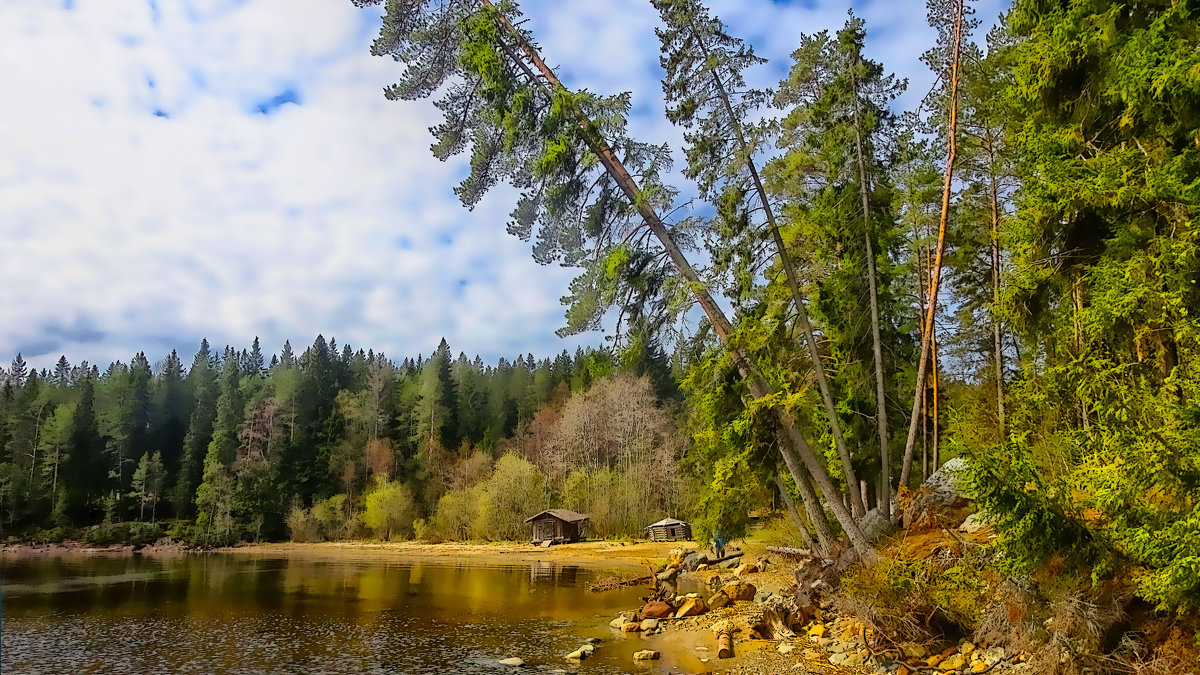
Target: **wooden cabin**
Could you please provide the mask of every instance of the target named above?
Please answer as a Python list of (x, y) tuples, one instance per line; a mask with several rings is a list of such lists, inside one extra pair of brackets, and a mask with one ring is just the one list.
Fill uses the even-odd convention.
[(653, 541), (670, 541), (691, 540), (692, 536), (692, 529), (689, 523), (677, 519), (669, 518), (665, 518), (644, 528), (648, 532), (649, 538)]
[(582, 531), (589, 516), (565, 509), (549, 509), (533, 516), (523, 522), (532, 524), (532, 544), (560, 543), (577, 541), (582, 538)]

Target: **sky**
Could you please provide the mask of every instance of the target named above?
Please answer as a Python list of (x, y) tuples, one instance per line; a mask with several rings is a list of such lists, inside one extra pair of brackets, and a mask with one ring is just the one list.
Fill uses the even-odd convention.
[[(440, 119), (430, 102), (387, 102), (381, 90), (396, 79), (404, 66), (368, 53), (380, 23), (381, 7), (356, 8), (349, 0), (0, 0), (0, 364), (19, 352), (35, 367), (50, 367), (60, 356), (105, 365), (144, 350), (153, 363), (176, 348), (188, 363), (200, 340), (246, 348), (257, 335), (267, 353), (277, 352), (287, 338), (299, 351), (318, 335), (399, 358), (430, 353), (444, 336), (455, 350), (490, 361), (525, 353), (543, 356), (605, 342), (601, 333), (558, 338), (571, 269), (534, 263), (528, 245), (504, 232), (514, 192), (496, 188), (472, 212), (461, 207), (451, 189), (467, 172), (465, 156), (442, 163), (431, 157), (429, 127)], [(632, 91), (634, 106), (630, 126), (637, 138), (679, 145), (680, 134), (663, 119), (655, 12), (646, 0), (532, 0), (521, 4), (546, 58), (568, 86), (606, 93)], [(800, 34), (841, 27), (851, 3), (829, 0), (712, 0), (711, 9), (770, 62), (749, 74), (753, 85), (772, 86), (785, 73)], [(933, 80), (918, 57), (933, 41), (921, 1), (874, 0), (852, 3), (868, 27), (868, 55), (911, 82), (899, 106), (915, 106)], [(986, 28), (1004, 7), (1001, 0), (981, 0), (974, 5)]]

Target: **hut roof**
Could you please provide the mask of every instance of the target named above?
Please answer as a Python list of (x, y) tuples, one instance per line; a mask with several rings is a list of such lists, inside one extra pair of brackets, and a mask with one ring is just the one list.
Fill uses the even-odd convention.
[(544, 515), (549, 515), (568, 523), (574, 523), (588, 520), (590, 516), (587, 514), (582, 514), (566, 509), (549, 509), (532, 516), (523, 522), (528, 523)]
[(655, 527), (663, 527), (681, 525), (687, 525), (687, 522), (672, 518), (665, 518), (648, 526), (643, 529), (649, 529)]

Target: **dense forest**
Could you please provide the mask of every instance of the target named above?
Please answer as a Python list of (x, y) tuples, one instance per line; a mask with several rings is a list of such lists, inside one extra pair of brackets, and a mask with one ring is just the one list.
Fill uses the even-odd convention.
[[(215, 351), (203, 340), (187, 371), (175, 350), (153, 367), (143, 353), (104, 369), (60, 358), (53, 372), (32, 370), (18, 353), (0, 392), (0, 430), (6, 461), (0, 465), (0, 529), (36, 540), (62, 539), (81, 526), (90, 541), (151, 541), (165, 533), (155, 522), (169, 521), (170, 535), (200, 546), (287, 536), (302, 540), (356, 536), (447, 538), (520, 538), (523, 519), (555, 497), (594, 513), (599, 534), (635, 534), (644, 514), (675, 509), (672, 471), (684, 448), (672, 414), (679, 394), (665, 356), (658, 349), (624, 350), (620, 361), (610, 351), (589, 350), (538, 360), (529, 354), (488, 367), (478, 358), (454, 357), (445, 341), (427, 358), (393, 360), (320, 337), (298, 356), (288, 343), (267, 362), (257, 339), (249, 349)], [(626, 471), (661, 480), (625, 484)]]
[(517, 538), (523, 533), (517, 516), (553, 504), (590, 511), (600, 535), (629, 535), (663, 513), (692, 518), (699, 533), (741, 534), (750, 507), (780, 505), (813, 550), (877, 556), (863, 520), (890, 517), (923, 478), (953, 456), (966, 459), (975, 496), (999, 536), (994, 545), (1005, 573), (1087, 563), (1098, 577), (1126, 571), (1140, 595), (1163, 609), (1200, 606), (1200, 49), (1200, 5), (1182, 0), (1126, 3), (1018, 0), (986, 36), (963, 0), (930, 0), (928, 17), (938, 37), (923, 57), (937, 83), (911, 111), (896, 108), (907, 83), (864, 54), (871, 28), (852, 14), (840, 30), (799, 35), (787, 75), (772, 91), (750, 88), (746, 75), (764, 61), (696, 0), (656, 0), (666, 118), (683, 129), (683, 148), (631, 137), (625, 122), (635, 101), (626, 93), (571, 90), (546, 62), (514, 2), (388, 2), (373, 53), (398, 60), (398, 81), (384, 92), (393, 101), (434, 97), (445, 119), (431, 130), (438, 159), (468, 154), (471, 172), (455, 190), (467, 208), (500, 183), (519, 189), (507, 230), (531, 243), (535, 260), (579, 269), (568, 291), (565, 334), (615, 325), (612, 348), (486, 366), (441, 346), (429, 359), (396, 361), (318, 340), (298, 357), (287, 347), (267, 365), (258, 345), (217, 355), (204, 343), (187, 372), (175, 353), (153, 369), (143, 354), (104, 369), (67, 363), (36, 375), (15, 359), (0, 397), (1, 491), (4, 530), (88, 526), (172, 518), (175, 535), (204, 544), (265, 537)]

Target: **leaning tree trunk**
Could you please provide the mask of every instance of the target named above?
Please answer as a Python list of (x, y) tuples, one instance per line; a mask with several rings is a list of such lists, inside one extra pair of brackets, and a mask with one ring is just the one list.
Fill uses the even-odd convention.
[(822, 549), (818, 549), (808, 529), (808, 524), (806, 520), (798, 510), (794, 501), (781, 474), (776, 473), (775, 482), (790, 516), (797, 527), (802, 541), (809, 550), (823, 555), (827, 552)]
[[(669, 233), (666, 227), (643, 194), (640, 188), (593, 123), (573, 101), (567, 100), (568, 110), (575, 118), (589, 147), (635, 208), (648, 228), (664, 248), (670, 259), (690, 288), (723, 344), (728, 346), (732, 325)], [(826, 496), (830, 508), (858, 554), (865, 559), (874, 559), (876, 555), (852, 516), (839, 499), (840, 493), (810, 445), (797, 428), (792, 414), (784, 407), (776, 411), (787, 438), (779, 445), (786, 463), (789, 449), (794, 448), (817, 486)], [(490, 0), (478, 0), (482, 5), (490, 9), (502, 29), (515, 39), (519, 48), (554, 91), (567, 92), (566, 88), (540, 56)], [(776, 393), (756, 365), (751, 362), (743, 351), (735, 347), (729, 347), (751, 394), (760, 399)], [(798, 483), (807, 478), (789, 464), (793, 477)], [(516, 63), (521, 61), (502, 43), (501, 47)]]
[[(747, 167), (760, 202), (787, 280), (788, 287), (797, 310), (798, 320), (806, 342), (818, 387), (821, 394), (826, 418), (833, 436), (851, 499), (851, 514), (859, 519), (866, 511), (861, 496), (854, 488), (858, 483), (831, 392), (809, 315), (795, 275), (795, 267), (780, 232), (772, 205), (760, 177), (742, 127), (738, 122), (730, 99), (724, 84), (714, 69), (713, 77), (716, 90), (725, 108), (739, 146), (746, 157)], [(693, 28), (693, 34), (704, 58), (709, 59), (708, 50)]]
[(949, 110), (947, 130), (948, 140), (948, 151), (945, 165), (938, 235), (930, 282), (928, 308), (923, 319), (925, 326), (918, 365), (913, 405), (899, 482), (900, 487), (907, 486), (922, 407), (922, 398), (920, 394), (928, 371), (941, 276), (941, 270), (948, 224), (954, 169), (957, 153), (958, 101), (959, 72), (964, 10), (962, 0), (956, 0), (950, 55), (949, 92), (948, 98)]

